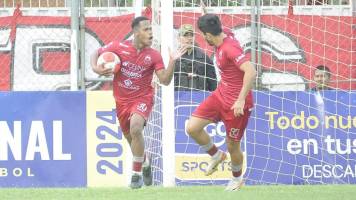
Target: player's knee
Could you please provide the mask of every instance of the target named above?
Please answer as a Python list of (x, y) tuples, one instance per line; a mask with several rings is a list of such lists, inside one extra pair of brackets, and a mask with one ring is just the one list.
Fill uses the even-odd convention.
[(142, 134), (142, 130), (144, 129), (140, 126), (138, 125), (132, 125), (130, 128), (130, 134), (132, 138), (136, 137), (140, 137)]
[(198, 134), (200, 130), (197, 129), (191, 121), (192, 120), (189, 120), (186, 127), (186, 131), (189, 135), (193, 136)]

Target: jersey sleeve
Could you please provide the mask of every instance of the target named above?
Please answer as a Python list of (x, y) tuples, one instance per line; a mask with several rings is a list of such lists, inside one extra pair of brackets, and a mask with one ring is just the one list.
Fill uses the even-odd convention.
[(234, 65), (238, 67), (245, 62), (250, 60), (249, 56), (245, 55), (242, 48), (236, 41), (236, 44), (234, 44), (230, 47), (232, 48), (227, 48), (227, 57), (230, 61), (234, 63)]
[(98, 51), (98, 55), (100, 55), (105, 52), (116, 52), (119, 46), (119, 41), (113, 41), (108, 44), (104, 46), (99, 48)]
[(158, 71), (165, 68), (164, 65), (164, 64), (161, 54), (157, 52), (156, 51), (154, 55), (155, 55), (154, 63), (153, 63), (155, 71)]

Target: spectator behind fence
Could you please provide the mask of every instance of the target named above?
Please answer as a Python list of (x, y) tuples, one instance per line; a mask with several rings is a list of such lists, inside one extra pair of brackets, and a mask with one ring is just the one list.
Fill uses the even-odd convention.
[(316, 86), (311, 89), (312, 91), (327, 90), (332, 90), (331, 86), (330, 88), (329, 85), (331, 76), (330, 69), (326, 66), (320, 65), (318, 66), (317, 66), (314, 72), (314, 76), (313, 79), (316, 84)]
[(216, 78), (215, 69), (212, 60), (198, 47), (194, 45), (194, 35), (193, 26), (189, 24), (183, 24), (179, 30), (179, 36), (178, 40), (180, 46), (187, 46), (187, 50), (180, 59), (177, 60), (175, 68), (174, 77), (175, 90), (199, 90), (212, 91), (216, 89)]

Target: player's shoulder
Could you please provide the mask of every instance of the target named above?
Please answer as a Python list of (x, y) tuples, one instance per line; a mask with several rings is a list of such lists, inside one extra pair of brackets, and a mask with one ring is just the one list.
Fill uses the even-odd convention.
[(235, 48), (241, 48), (239, 41), (233, 36), (230, 35), (228, 36), (224, 39), (224, 46), (222, 46), (226, 49)]
[(152, 56), (153, 58), (157, 58), (161, 57), (161, 56), (160, 52), (155, 49), (151, 47), (148, 47), (145, 52), (145, 54)]
[(126, 40), (124, 41), (118, 41), (117, 45), (121, 48), (133, 48), (133, 45), (131, 40)]
[(224, 42), (222, 48), (224, 52), (227, 52), (227, 55), (231, 55), (234, 56), (236, 54), (242, 53), (243, 51), (241, 46), (240, 45), (239, 41), (235, 39), (235, 38), (231, 36), (226, 36), (228, 37), (224, 39)]
[(160, 54), (161, 53), (157, 50), (151, 47), (147, 47), (146, 50), (148, 53)]

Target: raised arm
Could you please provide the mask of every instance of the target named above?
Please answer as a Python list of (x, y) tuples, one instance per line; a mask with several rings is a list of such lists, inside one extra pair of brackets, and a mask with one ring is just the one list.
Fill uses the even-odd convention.
[(169, 54), (170, 56), (168, 66), (166, 69), (164, 69), (156, 71), (156, 74), (161, 84), (166, 85), (166, 86), (170, 84), (171, 81), (173, 76), (174, 68), (176, 60), (180, 58), (187, 50), (187, 46), (182, 46), (175, 52), (173, 54), (169, 48)]

